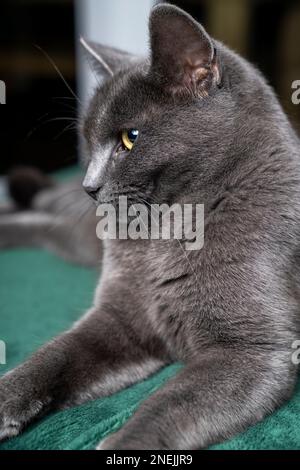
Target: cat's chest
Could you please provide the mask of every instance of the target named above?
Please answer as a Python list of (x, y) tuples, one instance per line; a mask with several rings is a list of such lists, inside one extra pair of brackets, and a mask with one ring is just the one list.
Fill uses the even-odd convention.
[(182, 243), (177, 240), (139, 240), (133, 241), (129, 240), (123, 241), (119, 241), (107, 242), (105, 262), (108, 264), (111, 271), (117, 271), (119, 277), (130, 278), (131, 282), (138, 286), (142, 280), (143, 285), (154, 286), (158, 287), (166, 285), (176, 280), (187, 278), (194, 273), (192, 264), (195, 262), (193, 254), (185, 250)]
[[(181, 349), (183, 344), (186, 349), (192, 340), (191, 327), (192, 318), (199, 309), (199, 289), (197, 277), (195, 254), (184, 250), (177, 240), (153, 243), (149, 242), (116, 244), (108, 246), (109, 254), (108, 258), (111, 277), (124, 286), (128, 285), (128, 295), (132, 297), (133, 302), (139, 312), (139, 317), (142, 329), (148, 323), (151, 327), (165, 342), (170, 344), (170, 349)], [(129, 303), (132, 311), (133, 304)]]

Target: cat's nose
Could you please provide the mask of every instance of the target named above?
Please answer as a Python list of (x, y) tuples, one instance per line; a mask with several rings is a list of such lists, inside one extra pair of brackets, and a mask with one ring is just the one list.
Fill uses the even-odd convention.
[(83, 185), (84, 189), (89, 196), (95, 200), (99, 199), (98, 198), (98, 196), (100, 189), (100, 187), (87, 186)]

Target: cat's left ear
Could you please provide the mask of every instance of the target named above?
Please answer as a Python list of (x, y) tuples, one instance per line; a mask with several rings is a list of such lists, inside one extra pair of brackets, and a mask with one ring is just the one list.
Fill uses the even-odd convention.
[(111, 47), (103, 45), (90, 41), (85, 40), (84, 38), (80, 38), (80, 42), (87, 54), (92, 63), (93, 67), (98, 75), (106, 79), (113, 77), (114, 74), (123, 68), (129, 67), (131, 64), (137, 60), (137, 57), (124, 51)]
[(175, 6), (162, 4), (155, 7), (152, 11), (149, 24), (151, 48), (151, 72), (155, 78), (173, 93), (182, 93), (189, 92), (199, 96), (205, 96), (213, 86), (219, 85), (221, 80), (220, 68), (214, 43), (202, 26), (198, 23), (187, 13)]

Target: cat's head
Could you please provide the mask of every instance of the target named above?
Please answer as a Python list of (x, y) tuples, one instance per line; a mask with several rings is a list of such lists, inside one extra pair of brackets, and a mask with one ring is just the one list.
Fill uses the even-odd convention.
[(258, 104), (264, 85), (259, 75), (244, 61), (217, 42), (211, 39), (202, 26), (179, 8), (169, 5), (159, 5), (152, 10), (149, 25), (151, 51), (149, 60), (142, 60), (114, 49), (83, 41), (84, 45), (94, 62), (101, 83), (90, 103), (83, 128), (86, 144), (87, 171), (83, 186), (97, 202), (114, 202), (121, 195), (125, 195), (134, 202), (145, 200), (170, 203), (196, 192), (211, 182), (214, 176), (224, 164), (224, 156), (230, 147), (233, 139), (239, 139), (238, 130), (253, 104), (253, 99)]

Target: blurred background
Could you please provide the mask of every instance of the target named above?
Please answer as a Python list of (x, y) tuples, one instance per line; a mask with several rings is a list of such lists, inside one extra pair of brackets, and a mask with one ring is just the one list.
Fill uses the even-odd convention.
[[(1, 143), (0, 176), (16, 165), (33, 165), (48, 172), (73, 165), (77, 161), (79, 150), (76, 129), (76, 120), (92, 92), (95, 81), (91, 68), (79, 47), (79, 40), (81, 36), (140, 54), (147, 53), (148, 42), (147, 31), (147, 18), (152, 5), (159, 2), (152, 0), (1, 0), (0, 57), (0, 79), (6, 82), (6, 105), (0, 106), (0, 133)], [(204, 25), (212, 36), (222, 41), (249, 59), (263, 71), (274, 88), (295, 127), (300, 131), (300, 105), (293, 105), (291, 101), (291, 85), (294, 80), (300, 80), (300, 0), (179, 0), (171, 2), (187, 10)]]

